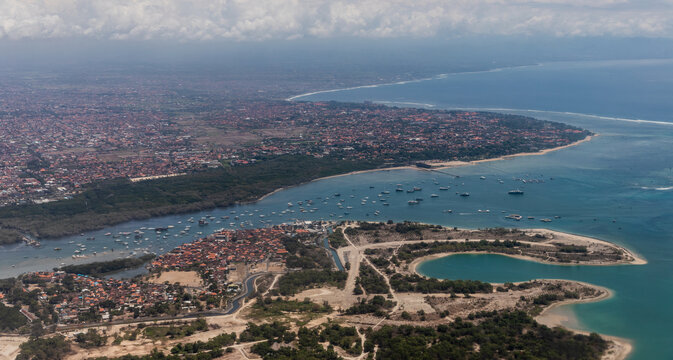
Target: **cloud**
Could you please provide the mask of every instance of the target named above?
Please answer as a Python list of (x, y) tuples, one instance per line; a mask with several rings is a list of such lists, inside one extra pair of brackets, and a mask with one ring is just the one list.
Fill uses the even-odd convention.
[(622, 36), (673, 37), (673, 3), (669, 0), (414, 0), (143, 0), (0, 0), (0, 38), (19, 39), (38, 39), (83, 37), (98, 39), (165, 39), (186, 41), (220, 39), (253, 40), (317, 37), (324, 38), (346, 36), (377, 38), (483, 35)]

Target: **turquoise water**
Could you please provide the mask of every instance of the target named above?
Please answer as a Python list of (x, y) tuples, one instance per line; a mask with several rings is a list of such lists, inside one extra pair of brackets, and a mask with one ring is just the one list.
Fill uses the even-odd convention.
[[(673, 348), (668, 345), (672, 336), (673, 312), (670, 306), (673, 293), (673, 122), (673, 65), (672, 61), (632, 61), (552, 64), (490, 72), (454, 75), (428, 81), (313, 95), (306, 100), (374, 101), (430, 104), (437, 108), (505, 108), (512, 112), (578, 125), (599, 133), (599, 137), (587, 143), (541, 156), (524, 157), (437, 172), (406, 170), (378, 172), (326, 179), (282, 191), (254, 204), (127, 223), (79, 236), (45, 242), (41, 250), (19, 245), (0, 247), (0, 277), (14, 275), (21, 272), (48, 269), (62, 262), (92, 261), (69, 258), (78, 242), (87, 246), (86, 254), (108, 252), (114, 247), (116, 257), (120, 250), (164, 252), (179, 244), (222, 227), (241, 226), (263, 226), (300, 219), (414, 220), (444, 225), (474, 228), (499, 226), (542, 227), (591, 236), (621, 244), (644, 256), (650, 262), (643, 266), (591, 267), (555, 267), (500, 257), (455, 257), (436, 276), (506, 281), (551, 277), (581, 280), (610, 288), (615, 292), (615, 297), (601, 302), (571, 306), (583, 329), (633, 339), (635, 347), (632, 359), (673, 359)], [(176, 225), (165, 238), (147, 231), (142, 243), (134, 244), (132, 235), (125, 246), (103, 234), (168, 225)], [(417, 206), (408, 206), (409, 194), (395, 192), (398, 183), (407, 188), (420, 185), (425, 202)], [(208, 226), (200, 227), (194, 223), (189, 234), (179, 235), (190, 217), (199, 218), (206, 215), (215, 216)], [(537, 220), (508, 221), (504, 216), (510, 212), (539, 218), (561, 216), (545, 225)], [(306, 212), (283, 213), (288, 202), (314, 199)], [(607, 117), (643, 119), (651, 122), (632, 122), (564, 112), (585, 113)], [(518, 198), (507, 195), (507, 190), (520, 187), (526, 194)], [(455, 192), (471, 192), (470, 198), (459, 197)], [(519, 178), (539, 180), (523, 184)], [(451, 186), (450, 191), (440, 191), (439, 186)], [(340, 199), (346, 200), (341, 210), (337, 204)], [(61, 252), (53, 251), (54, 246), (64, 248)], [(331, 197), (336, 192), (342, 193), (340, 198)], [(84, 240), (95, 235), (94, 241)], [(439, 198), (429, 198), (434, 192)]]
[(591, 276), (602, 277), (606, 274), (620, 273), (622, 271), (632, 271), (625, 265), (611, 266), (576, 266), (545, 264), (494, 254), (457, 254), (424, 262), (416, 268), (419, 272), (427, 276), (446, 279), (468, 278), (497, 283), (530, 281), (536, 279), (573, 279), (577, 280)]
[[(452, 199), (454, 215), (441, 217), (432, 203), (403, 213), (404, 217), (458, 226), (477, 227), (508, 225), (539, 227), (542, 223), (525, 221), (513, 224), (503, 219), (501, 211), (548, 217), (558, 214), (562, 218), (544, 226), (549, 228), (601, 238), (629, 247), (645, 257), (650, 262), (643, 266), (584, 267), (547, 265), (493, 255), (459, 255), (427, 262), (419, 269), (430, 276), (498, 281), (519, 281), (537, 278), (561, 278), (585, 281), (610, 288), (616, 293), (612, 299), (596, 303), (574, 305), (569, 308), (578, 316), (580, 328), (632, 339), (635, 346), (631, 359), (673, 359), (673, 349), (669, 345), (672, 334), (673, 312), (670, 306), (673, 293), (673, 123), (673, 64), (670, 59), (637, 61), (557, 63), (489, 72), (450, 75), (435, 80), (313, 95), (301, 100), (376, 101), (401, 106), (416, 103), (436, 108), (507, 109), (503, 111), (574, 124), (601, 133), (598, 138), (576, 147), (545, 155), (491, 163), (452, 171), (462, 176), (463, 188), (472, 194), (468, 200)], [(543, 184), (522, 184), (525, 196), (512, 199), (503, 192), (513, 184), (499, 185), (491, 181), (495, 177), (509, 180), (518, 177), (546, 179)], [(475, 209), (491, 209), (490, 214), (475, 213)], [(483, 183), (475, 179), (479, 174), (488, 177)], [(456, 216), (455, 208), (459, 207), (463, 215)]]

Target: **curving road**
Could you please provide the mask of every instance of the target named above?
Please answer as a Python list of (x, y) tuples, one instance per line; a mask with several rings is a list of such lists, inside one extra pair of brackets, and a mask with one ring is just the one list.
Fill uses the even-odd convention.
[(254, 290), (254, 283), (255, 279), (261, 276), (270, 273), (266, 272), (262, 272), (264, 273), (259, 273), (248, 276), (243, 283), (243, 292), (232, 299), (232, 300), (224, 312), (224, 315), (229, 315), (235, 313), (242, 305), (242, 301), (251, 294)]

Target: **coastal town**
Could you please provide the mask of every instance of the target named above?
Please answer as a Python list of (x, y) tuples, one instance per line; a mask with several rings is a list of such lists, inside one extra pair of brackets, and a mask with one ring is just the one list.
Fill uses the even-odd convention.
[(141, 181), (188, 174), (215, 168), (245, 165), (284, 155), (302, 155), (359, 161), (376, 159), (383, 163), (395, 165), (408, 164), (416, 160), (469, 160), (560, 147), (585, 138), (590, 132), (558, 123), (545, 122), (519, 116), (478, 112), (401, 108), (372, 104), (346, 104), (311, 102), (221, 100), (215, 96), (202, 95), (184, 98), (170, 92), (158, 93), (153, 89), (141, 86), (134, 90), (113, 88), (106, 96), (96, 97), (91, 94), (83, 97), (60, 94), (41, 88), (39, 100), (27, 104), (19, 94), (34, 90), (6, 88), (0, 104), (0, 170), (0, 205), (41, 203), (70, 198), (92, 184), (114, 179)]
[[(419, 275), (418, 264), (452, 253), (478, 252), (520, 257), (540, 262), (594, 265), (619, 264), (641, 264), (645, 262), (623, 248), (595, 239), (543, 230), (492, 229), (468, 230), (409, 222), (313, 222), (307, 221), (256, 229), (222, 230), (180, 246), (152, 260), (146, 265), (150, 273), (131, 279), (114, 279), (114, 274), (105, 277), (61, 271), (31, 273), (0, 281), (0, 297), (4, 311), (18, 310), (20, 314), (13, 331), (35, 332), (35, 326), (77, 339), (82, 330), (93, 325), (118, 339), (126, 337), (124, 329), (156, 320), (184, 319), (188, 316), (209, 316), (204, 324), (241, 328), (235, 318), (252, 319), (276, 306), (292, 307), (322, 302), (326, 310), (316, 310), (317, 304), (311, 305), (309, 310), (275, 313), (267, 321), (295, 322), (307, 316), (329, 322), (330, 313), (339, 318), (342, 325), (362, 328), (408, 324), (440, 324), (460, 318), (473, 319), (504, 315), (511, 311), (523, 311), (534, 316), (553, 303), (593, 301), (609, 296), (609, 290), (587, 284), (558, 280), (539, 280), (522, 283), (491, 284), (478, 281), (438, 280)], [(126, 352), (142, 352), (142, 342), (116, 340), (112, 348), (121, 346)], [(613, 355), (627, 351), (619, 342), (606, 342), (605, 349)], [(76, 348), (74, 353), (91, 357), (97, 350), (86, 347)], [(357, 349), (343, 346), (340, 354), (364, 352), (361, 343)], [(241, 340), (248, 352), (261, 354), (253, 345)], [(265, 300), (249, 297), (253, 292), (266, 296)], [(167, 350), (173, 342), (162, 345)], [(427, 294), (419, 299), (418, 293)]]
[[(215, 309), (223, 309), (230, 305), (228, 301), (242, 291), (245, 279), (257, 273), (284, 272), (287, 252), (283, 243), (283, 239), (299, 239), (308, 244), (316, 244), (318, 237), (325, 236), (325, 231), (320, 222), (295, 225), (283, 225), (257, 229), (223, 230), (189, 243), (184, 244), (154, 259), (148, 264), (149, 274), (143, 278), (123, 280), (62, 271), (27, 273), (14, 280), (6, 280), (0, 291), (0, 298), (9, 306), (18, 306), (29, 320), (61, 325), (117, 321), (137, 318), (164, 316)], [(174, 279), (187, 275), (191, 277), (192, 283), (182, 284)]]

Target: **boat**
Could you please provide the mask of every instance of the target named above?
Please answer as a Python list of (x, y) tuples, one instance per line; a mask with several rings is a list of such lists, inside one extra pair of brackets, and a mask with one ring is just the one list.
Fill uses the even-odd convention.
[(55, 247), (54, 250), (55, 251), (60, 251), (63, 249), (59, 247)]
[(516, 189), (508, 191), (508, 194), (513, 195), (523, 195), (524, 193), (523, 191), (518, 189)]
[(440, 196), (436, 194), (431, 194), (431, 198), (436, 198)]
[(442, 186), (444, 187), (440, 187), (439, 190), (445, 191), (449, 190), (449, 187)]
[(405, 190), (401, 188), (396, 188), (396, 190), (394, 191), (398, 192), (402, 192)]
[(465, 192), (466, 193), (461, 193), (460, 196), (463, 197), (469, 197), (470, 195), (469, 193)]
[(415, 205), (419, 203), (417, 200), (409, 200), (408, 203), (410, 205)]
[(420, 187), (414, 187), (413, 190), (416, 191), (422, 191), (422, 188)]
[(481, 181), (482, 180), (485, 180), (487, 178), (484, 176), (480, 176)]
[(543, 222), (547, 223), (552, 221), (552, 220), (548, 218), (545, 218), (540, 220), (542, 222)]
[(289, 202), (287, 204), (288, 207), (292, 207), (293, 205), (293, 203)]
[(513, 220), (520, 221), (523, 217), (521, 215), (515, 214), (511, 214), (505, 217), (508, 219), (512, 219)]
[(204, 226), (204, 225), (208, 225), (208, 222), (204, 219), (200, 219), (198, 222), (199, 225)]

